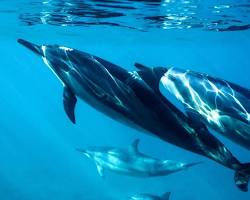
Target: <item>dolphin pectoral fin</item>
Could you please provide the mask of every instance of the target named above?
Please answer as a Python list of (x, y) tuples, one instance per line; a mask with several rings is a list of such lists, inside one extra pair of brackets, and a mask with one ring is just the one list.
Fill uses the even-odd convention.
[(129, 149), (131, 152), (138, 153), (138, 147), (140, 140), (141, 139), (135, 139), (130, 146)]
[(150, 69), (150, 68), (142, 64), (138, 63), (134, 63), (134, 65), (137, 69), (141, 70)]
[(71, 122), (75, 124), (75, 111), (74, 113), (76, 103), (77, 101), (77, 99), (72, 91), (66, 86), (64, 87), (63, 96), (63, 101), (64, 109), (67, 115), (71, 121)]
[(96, 164), (97, 170), (100, 176), (103, 177), (104, 177), (104, 170), (102, 166), (97, 163)]
[(169, 200), (170, 199), (170, 195), (171, 193), (170, 192), (166, 192), (161, 196), (162, 198), (162, 200)]

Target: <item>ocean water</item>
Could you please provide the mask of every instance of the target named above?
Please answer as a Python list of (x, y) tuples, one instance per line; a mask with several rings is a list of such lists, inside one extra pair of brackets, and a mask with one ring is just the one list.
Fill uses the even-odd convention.
[[(231, 81), (250, 89), (250, 29), (250, 0), (223, 0), (219, 1), (179, 0), (145, 1), (123, 0), (0, 0), (0, 65), (1, 69), (0, 78), (0, 164), (0, 200), (42, 200), (49, 199), (72, 200), (124, 200), (131, 195), (145, 192), (158, 195), (170, 190), (172, 200), (250, 200), (250, 192), (244, 193), (238, 190), (234, 184), (232, 171), (212, 161), (125, 126), (107, 117), (79, 100), (76, 109), (76, 126), (69, 121), (63, 109), (62, 100), (62, 85), (39, 58), (16, 42), (19, 37), (40, 44), (58, 44), (85, 51), (103, 58), (130, 70), (135, 70), (134, 63), (139, 62), (151, 67), (157, 66), (176, 67), (202, 72)], [(109, 172), (102, 178), (98, 175), (95, 164), (90, 160), (80, 155), (75, 149), (91, 146), (111, 146), (126, 148), (135, 138), (140, 138), (140, 151), (152, 156), (163, 159), (169, 159), (186, 162), (203, 161), (202, 165), (169, 176), (153, 178), (139, 178), (123, 176)], [(249, 151), (214, 133), (236, 156), (241, 162), (250, 162), (250, 155)]]

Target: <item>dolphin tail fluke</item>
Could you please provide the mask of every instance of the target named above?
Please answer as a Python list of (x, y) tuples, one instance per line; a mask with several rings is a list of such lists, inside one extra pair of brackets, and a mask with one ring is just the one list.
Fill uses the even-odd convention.
[(21, 44), (30, 50), (39, 55), (42, 56), (43, 54), (41, 47), (41, 46), (34, 44), (23, 39), (18, 39), (17, 42)]
[(186, 170), (187, 169), (189, 168), (203, 163), (204, 162), (195, 162), (193, 163), (189, 163), (184, 166)]
[(234, 178), (236, 186), (242, 191), (247, 192), (248, 190), (248, 185), (250, 177), (250, 163), (244, 163), (246, 164), (242, 164), (240, 169), (235, 172)]
[(165, 192), (162, 196), (162, 200), (169, 200), (170, 198), (171, 193), (169, 192)]

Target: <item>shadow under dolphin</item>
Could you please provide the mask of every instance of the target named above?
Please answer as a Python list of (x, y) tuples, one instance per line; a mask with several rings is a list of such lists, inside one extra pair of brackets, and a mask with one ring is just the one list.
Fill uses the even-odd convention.
[(137, 65), (138, 71), (128, 71), (99, 57), (70, 48), (57, 45), (36, 45), (22, 39), (18, 39), (18, 42), (43, 58), (44, 63), (48, 66), (61, 82), (64, 88), (63, 97), (63, 103), (65, 111), (72, 122), (75, 123), (75, 117), (74, 110), (78, 97), (96, 109), (116, 120), (155, 136), (167, 142), (192, 152), (209, 158), (235, 171), (235, 183), (241, 191), (248, 191), (248, 184), (250, 176), (250, 163), (243, 164), (238, 161), (228, 149), (215, 137), (209, 132), (205, 124), (188, 117), (159, 92), (159, 84), (162, 78), (169, 70), (163, 67), (149, 68), (142, 65)]

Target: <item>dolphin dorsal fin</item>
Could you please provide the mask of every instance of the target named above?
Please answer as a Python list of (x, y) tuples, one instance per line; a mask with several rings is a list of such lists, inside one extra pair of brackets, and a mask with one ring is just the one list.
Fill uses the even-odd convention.
[(138, 151), (138, 147), (140, 140), (141, 139), (135, 139), (132, 143), (129, 148), (130, 150), (131, 151), (135, 153), (140, 152)]
[(141, 70), (150, 69), (150, 68), (142, 64), (138, 63), (134, 63), (134, 65), (137, 69)]
[(162, 200), (169, 200), (170, 198), (170, 194), (172, 193), (168, 192), (165, 192), (162, 196)]
[(75, 124), (75, 107), (77, 100), (77, 99), (74, 94), (71, 90), (71, 89), (66, 86), (64, 87), (63, 96), (63, 101), (64, 109), (67, 115), (71, 121), (71, 122)]

